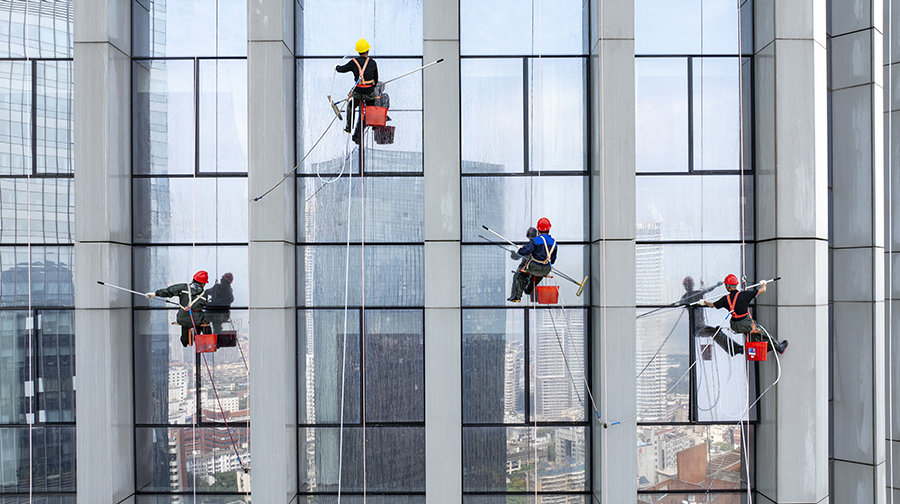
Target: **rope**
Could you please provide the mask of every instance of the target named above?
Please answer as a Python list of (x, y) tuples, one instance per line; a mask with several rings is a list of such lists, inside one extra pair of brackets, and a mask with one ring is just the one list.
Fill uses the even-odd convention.
[[(361, 220), (361, 305), (362, 321), (360, 331), (362, 345), (361, 356), (361, 372), (365, 375), (365, 247), (365, 155), (366, 130), (364, 119), (365, 100), (361, 100), (359, 121), (360, 135), (359, 151), (360, 171), (360, 184), (361, 202), (360, 206)], [(362, 444), (363, 472), (363, 504), (367, 502), (367, 472), (366, 449), (366, 422), (365, 399), (366, 395), (365, 378), (362, 382), (363, 409), (361, 418), (363, 435)], [(360, 79), (364, 78), (361, 71)]]
[[(35, 324), (32, 302), (32, 262), (31, 219), (31, 176), (33, 168), (26, 170), (26, 182), (27, 244), (28, 266), (27, 271), (28, 293), (28, 316), (26, 320), (26, 330), (28, 334), (28, 350), (25, 355), (28, 360), (28, 374), (31, 387), (31, 393), (28, 400), (28, 414), (25, 419), (28, 423), (29, 467), (29, 502), (33, 502), (34, 468), (33, 433), (35, 419), (35, 395), (36, 391), (33, 364), (34, 356), (32, 355), (34, 330)], [(25, 0), (24, 32), (23, 43), (26, 64), (23, 74), (31, 67), (28, 51), (28, 32), (29, 0)], [(23, 124), (27, 124), (24, 117), (26, 109), (25, 103), (26, 99), (23, 95), (23, 104), (21, 111), (23, 118)], [(32, 86), (34, 85), (33, 81), (36, 76), (32, 75)], [(32, 165), (36, 162), (32, 156)], [(31, 320), (30, 327), (27, 320)], [(32, 102), (31, 107), (36, 106)]]
[[(352, 170), (348, 172), (347, 220), (347, 241), (345, 263), (344, 329), (343, 334), (342, 366), (341, 371), (341, 395), (340, 418), (339, 441), (339, 456), (338, 487), (337, 504), (341, 502), (342, 490), (343, 435), (344, 425), (344, 403), (346, 380), (346, 357), (347, 335), (347, 324), (349, 305), (349, 264), (350, 254), (351, 228), (350, 224), (351, 220), (352, 198)], [(349, 138), (346, 149), (349, 151)]]
[[(888, 175), (886, 183), (888, 193), (887, 204), (888, 235), (885, 240), (888, 248), (887, 273), (888, 282), (887, 301), (887, 341), (888, 349), (887, 353), (888, 379), (888, 424), (886, 430), (888, 442), (888, 455), (890, 463), (890, 480), (889, 491), (891, 504), (893, 504), (895, 491), (894, 480), (895, 470), (893, 452), (894, 435), (893, 428), (893, 387), (894, 383), (893, 374), (893, 311), (892, 307), (893, 295), (893, 203), (892, 126), (893, 107), (889, 101), (888, 106), (888, 125), (887, 129), (888, 141), (883, 144), (887, 146), (887, 171)], [(888, 45), (889, 52), (887, 77), (888, 83), (887, 89), (893, 90), (892, 73), (894, 63), (892, 53), (894, 37), (892, 19), (892, 13), (893, 1), (888, 1)]]

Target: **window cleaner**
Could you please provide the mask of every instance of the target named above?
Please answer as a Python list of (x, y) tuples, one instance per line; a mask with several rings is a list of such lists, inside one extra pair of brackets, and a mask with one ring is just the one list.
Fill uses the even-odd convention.
[[(733, 274), (729, 274), (724, 280), (724, 284), (727, 290), (727, 294), (716, 301), (712, 302), (702, 299), (692, 304), (698, 304), (715, 308), (728, 308), (730, 317), (730, 326), (733, 332), (744, 334), (747, 342), (766, 342), (771, 349), (783, 355), (788, 345), (787, 339), (777, 344), (771, 335), (762, 325), (755, 322), (749, 312), (749, 304), (760, 294), (765, 293), (767, 283), (777, 281), (780, 277), (768, 281), (764, 280), (758, 284), (748, 287), (742, 291), (738, 289), (739, 282), (737, 277)], [(732, 355), (743, 353), (743, 349), (738, 345), (734, 345), (733, 350), (728, 353)], [(754, 292), (748, 289), (758, 286), (758, 289)], [(726, 345), (719, 344), (727, 350)]]

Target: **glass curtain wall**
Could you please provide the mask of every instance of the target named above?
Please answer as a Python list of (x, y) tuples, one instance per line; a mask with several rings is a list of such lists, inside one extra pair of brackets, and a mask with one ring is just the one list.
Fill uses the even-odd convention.
[(371, 44), (370, 56), (376, 61), (381, 83), (423, 65), (422, 1), (377, 0), (364, 2), (345, 0), (307, 0), (296, 7), (297, 89), (297, 160), (309, 154), (297, 171), (297, 245), (299, 478), (300, 502), (425, 502), (424, 313), (424, 205), (421, 73), (415, 73), (387, 85), (379, 95), (389, 97), (388, 130), (367, 128), (359, 147), (344, 130), (346, 109), (339, 121), (326, 100), (341, 102), (355, 85), (352, 74), (337, 74), (334, 67), (354, 56), (357, 39), (364, 38)]
[(195, 353), (196, 345), (184, 347), (181, 326), (176, 325), (177, 307), (160, 301), (134, 297), (135, 446), (137, 502), (188, 502), (200, 494), (205, 502), (249, 502), (250, 480), (243, 467), (249, 468), (249, 420), (248, 203), (247, 3), (241, 0), (190, 1), (136, 0), (132, 4), (132, 102), (133, 286), (144, 293), (173, 286), (173, 292), (184, 288), (198, 270), (208, 271), (207, 295), (218, 308), (205, 312), (222, 347), (212, 353)]
[(21, 502), (74, 503), (76, 486), (75, 447), (75, 355), (73, 273), (74, 230), (73, 157), (73, 2), (14, 1), (0, 3), (0, 501)]
[(684, 306), (703, 297), (714, 301), (726, 293), (721, 283), (729, 273), (755, 284), (754, 264), (752, 90), (752, 2), (635, 0), (636, 170), (636, 247), (638, 443), (638, 502), (682, 501), (701, 502), (740, 502), (746, 492), (747, 473), (748, 447), (752, 447), (756, 409), (748, 407), (757, 396), (756, 364), (749, 364), (742, 354), (731, 355), (735, 345), (743, 345), (743, 336), (731, 334), (724, 310)]
[(481, 227), (485, 226), (524, 246), (527, 232), (543, 216), (552, 221), (551, 235), (559, 242), (556, 269), (580, 280), (589, 268), (589, 222), (587, 58), (582, 27), (588, 16), (580, 0), (545, 3), (484, 2), (461, 0), (460, 7), (462, 278), (462, 344), (463, 500), (469, 504), (519, 501), (579, 503), (591, 502), (589, 413), (592, 409), (587, 388), (588, 364), (588, 290), (576, 297), (577, 287), (554, 274), (540, 285), (559, 291), (559, 304), (539, 304), (535, 297), (523, 296), (521, 304), (508, 302), (513, 274), (521, 262), (510, 254), (511, 247)]

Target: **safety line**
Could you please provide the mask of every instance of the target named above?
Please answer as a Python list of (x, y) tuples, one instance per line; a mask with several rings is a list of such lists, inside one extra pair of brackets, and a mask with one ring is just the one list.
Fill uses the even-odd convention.
[[(347, 222), (347, 238), (345, 262), (344, 309), (344, 320), (341, 381), (340, 417), (339, 440), (339, 456), (338, 485), (337, 504), (340, 504), (342, 495), (342, 473), (343, 451), (344, 425), (346, 374), (347, 323), (348, 322), (349, 298), (349, 270), (351, 234), (352, 190), (352, 170), (348, 170)], [(349, 151), (349, 138), (346, 140), (345, 151)]]
[[(195, 257), (196, 241), (196, 176), (199, 168), (197, 161), (199, 153), (195, 152), (194, 166), (192, 180), (191, 215), (192, 229), (191, 242), (191, 271), (196, 271)], [(201, 371), (196, 367), (197, 360), (195, 355), (194, 361), (195, 395), (195, 408), (191, 415), (192, 419), (192, 438), (196, 443), (196, 427), (199, 420), (197, 416), (202, 410), (200, 392), (197, 388), (198, 380), (197, 374)], [(194, 58), (193, 62), (194, 82), (196, 87), (199, 80), (199, 65), (196, 59), (197, 54), (198, 20), (199, 16), (197, 0), (194, 0)], [(197, 503), (197, 469), (196, 458), (198, 449), (191, 449), (192, 461), (192, 482), (193, 504)], [(195, 123), (194, 141), (196, 147), (200, 125)], [(194, 118), (198, 117), (199, 103), (194, 103)], [(191, 295), (191, 280), (186, 283), (189, 299)], [(195, 88), (192, 94), (195, 99), (199, 96), (199, 90)], [(200, 332), (194, 327), (195, 335)], [(192, 315), (191, 315), (191, 321), (194, 326)], [(188, 314), (192, 314), (188, 308)]]
[[(893, 217), (893, 167), (892, 160), (893, 144), (892, 139), (893, 91), (888, 101), (888, 125), (887, 129), (888, 141), (883, 143), (887, 148), (887, 175), (885, 183), (888, 192), (887, 203), (888, 236), (884, 238), (888, 248), (887, 261), (887, 276), (888, 280), (887, 301), (887, 351), (888, 423), (886, 428), (887, 448), (890, 465), (889, 469), (890, 477), (889, 491), (891, 504), (894, 504), (894, 496), (896, 492), (894, 484), (894, 475), (896, 471), (894, 464), (894, 431), (893, 410), (894, 384), (893, 361), (893, 308), (892, 303), (894, 294), (893, 283), (893, 242), (894, 238)], [(884, 30), (888, 33), (888, 68), (886, 73), (888, 82), (887, 89), (893, 90), (893, 42), (895, 38), (892, 21), (893, 1), (888, 0), (888, 28)]]
[(636, 377), (636, 379), (639, 378), (659, 354), (662, 349), (665, 345), (668, 340), (674, 332), (678, 325), (685, 312), (684, 310), (679, 314), (678, 318), (672, 328), (659, 347), (655, 353)]
[[(247, 181), (248, 192), (253, 187), (252, 180), (254, 170), (250, 169), (250, 164), (253, 157), (252, 153), (253, 149), (253, 95), (252, 91), (253, 85), (253, 52), (248, 43), (247, 57), (248, 113), (247, 122), (248, 126), (247, 159)], [(236, 337), (238, 347), (245, 365), (247, 372), (248, 391), (247, 408), (252, 418), (252, 412), (250, 410), (250, 392), (252, 385), (249, 367), (242, 348), (239, 338)], [(251, 417), (248, 419), (247, 449), (251, 456), (250, 464), (252, 464), (252, 433), (249, 429)], [(247, 34), (248, 40), (252, 41), (252, 16), (247, 14)], [(248, 242), (254, 236), (252, 230), (253, 218), (248, 218)], [(252, 272), (252, 260), (248, 243), (247, 266), (247, 271)], [(248, 346), (250, 343), (250, 325), (248, 312), (248, 326), (247, 330)], [(245, 495), (250, 498), (252, 485), (247, 485)], [(250, 209), (248, 204), (247, 212), (249, 216)]]
[[(366, 439), (367, 434), (366, 425), (366, 388), (365, 351), (366, 343), (365, 339), (366, 331), (365, 321), (366, 317), (365, 304), (365, 178), (365, 157), (366, 129), (364, 118), (365, 101), (361, 99), (359, 121), (358, 125), (360, 129), (359, 157), (360, 163), (360, 187), (361, 201), (360, 205), (361, 239), (361, 314), (362, 320), (360, 329), (361, 341), (361, 355), (362, 397), (362, 430), (363, 434), (362, 443), (363, 473), (363, 504), (367, 503), (367, 478)], [(361, 71), (360, 79), (364, 78)]]
[[(28, 361), (28, 373), (31, 391), (28, 401), (28, 408), (30, 419), (26, 416), (28, 424), (29, 463), (29, 502), (33, 502), (34, 472), (33, 430), (36, 419), (35, 406), (36, 391), (34, 375), (33, 360), (38, 356), (33, 350), (33, 336), (37, 321), (34, 316), (32, 294), (32, 264), (31, 217), (31, 176), (36, 159), (31, 155), (31, 167), (27, 167), (26, 187), (27, 243), (28, 266), (27, 270), (28, 290), (28, 314), (26, 320), (26, 330), (28, 334), (28, 350), (26, 354)], [(26, 72), (32, 68), (28, 51), (28, 34), (29, 0), (25, 0), (25, 7), (23, 37), (23, 45), (26, 65), (23, 71), (23, 83)], [(21, 112), (24, 124), (26, 93), (23, 93)], [(32, 72), (30, 85), (33, 89), (35, 76)], [(29, 114), (30, 119), (36, 114)], [(30, 145), (27, 150), (31, 154)], [(30, 328), (27, 320), (31, 320)], [(36, 105), (32, 102), (31, 109)], [(31, 96), (30, 91), (26, 96)], [(32, 142), (37, 140), (32, 138)]]

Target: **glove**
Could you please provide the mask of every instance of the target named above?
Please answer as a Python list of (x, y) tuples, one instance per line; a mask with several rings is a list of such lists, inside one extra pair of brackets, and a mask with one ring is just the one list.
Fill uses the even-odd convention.
[(149, 292), (144, 295), (146, 296), (148, 300), (151, 300), (155, 298), (156, 296), (155, 292)]
[(510, 251), (510, 257), (512, 260), (516, 260), (520, 258), (520, 256), (514, 251)]
[(762, 287), (765, 287), (767, 283), (766, 280), (762, 280), (760, 283), (761, 288)]
[(335, 64), (334, 69), (336, 71), (338, 70), (339, 64)]

